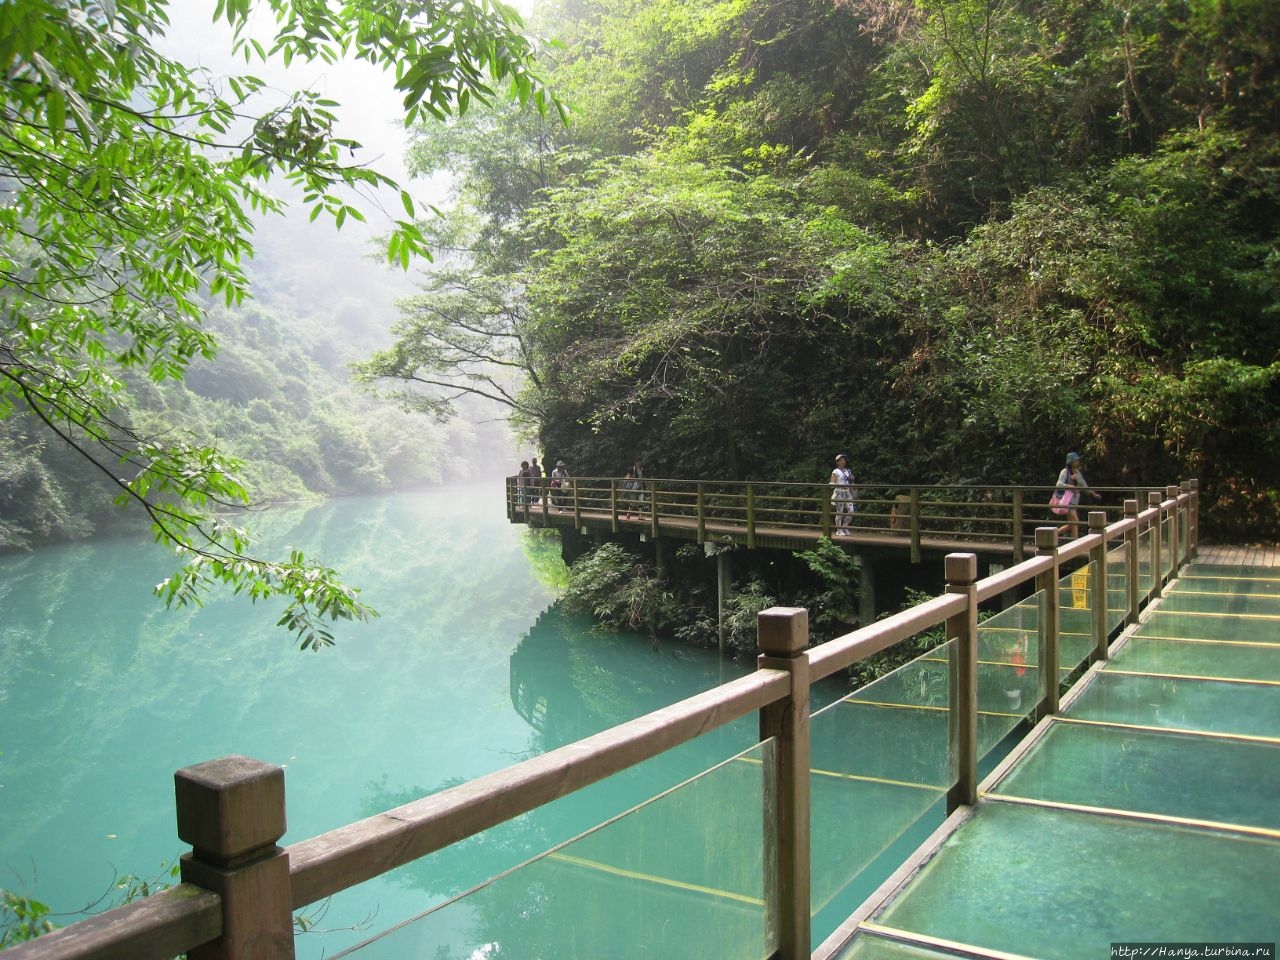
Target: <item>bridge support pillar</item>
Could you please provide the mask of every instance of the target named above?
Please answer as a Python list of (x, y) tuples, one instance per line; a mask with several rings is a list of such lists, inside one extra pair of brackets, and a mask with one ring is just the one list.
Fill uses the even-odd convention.
[(873, 622), (876, 616), (875, 579), (875, 567), (872, 561), (864, 554), (858, 555), (860, 569), (859, 592), (859, 626), (865, 626)]
[(730, 555), (729, 551), (721, 551), (716, 554), (717, 570), (717, 603), (718, 647), (721, 655), (725, 654), (726, 640), (726, 604), (732, 592), (732, 577)]

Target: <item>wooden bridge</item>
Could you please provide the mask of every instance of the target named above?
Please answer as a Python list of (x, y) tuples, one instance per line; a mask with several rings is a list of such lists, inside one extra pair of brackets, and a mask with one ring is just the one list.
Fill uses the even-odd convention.
[[(832, 487), (827, 484), (644, 479), (640, 489), (628, 489), (622, 479), (594, 477), (572, 478), (565, 487), (551, 488), (549, 479), (524, 487), (516, 476), (506, 482), (506, 511), (511, 522), (590, 533), (631, 531), (647, 537), (744, 546), (807, 549), (824, 536), (847, 548), (909, 551), (912, 562), (920, 562), (926, 553), (941, 556), (961, 549), (1020, 561), (1034, 552), (1034, 529), (1039, 526), (1064, 524), (1070, 517), (1052, 515), (1049, 502), (1053, 486), (929, 485), (853, 485), (855, 511), (842, 537), (831, 499)], [(1085, 510), (1101, 510), (1110, 522), (1123, 518), (1123, 501), (1131, 499), (1146, 507), (1151, 498), (1177, 497), (1180, 487), (1093, 487), (1101, 500), (1080, 505), (1081, 526), (1076, 535), (1085, 533)]]

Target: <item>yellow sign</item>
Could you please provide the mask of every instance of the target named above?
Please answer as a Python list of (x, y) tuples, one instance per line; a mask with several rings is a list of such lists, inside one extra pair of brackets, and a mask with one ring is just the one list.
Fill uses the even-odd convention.
[(1071, 587), (1073, 592), (1072, 607), (1078, 609), (1089, 609), (1089, 598), (1088, 593), (1090, 581), (1090, 566), (1085, 566), (1071, 574)]

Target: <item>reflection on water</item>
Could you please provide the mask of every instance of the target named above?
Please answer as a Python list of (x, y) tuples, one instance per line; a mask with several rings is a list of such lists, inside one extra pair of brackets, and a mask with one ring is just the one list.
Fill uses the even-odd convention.
[[(286, 767), (289, 844), (574, 740), (730, 679), (754, 665), (722, 663), (710, 652), (651, 645), (647, 638), (595, 634), (554, 607), (555, 591), (534, 573), (546, 558), (527, 530), (506, 523), (499, 485), (347, 500), (267, 513), (253, 520), (267, 553), (295, 545), (339, 568), (382, 617), (340, 631), (338, 647), (316, 654), (298, 652), (275, 623), (280, 609), (215, 595), (204, 608), (165, 611), (150, 589), (172, 571), (172, 561), (145, 538), (104, 540), (0, 558), (0, 885), (41, 899), (57, 911), (73, 912), (98, 898), (120, 873), (151, 877), (182, 851), (174, 828), (172, 771), (222, 754), (241, 753)], [(641, 770), (624, 773), (554, 805), (333, 899), (317, 924), (338, 932), (301, 937), (299, 957), (320, 956), (367, 937), (370, 931), (346, 929), (374, 917), (372, 928), (385, 927), (716, 762), (752, 742), (755, 722), (743, 722)]]

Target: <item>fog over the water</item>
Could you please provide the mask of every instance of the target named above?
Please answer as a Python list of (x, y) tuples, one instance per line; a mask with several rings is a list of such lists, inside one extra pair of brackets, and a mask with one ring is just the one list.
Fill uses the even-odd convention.
[[(257, 217), (253, 241), (256, 255), (248, 267), (256, 301), (303, 319), (303, 337), (313, 330), (345, 364), (392, 344), (391, 329), (398, 317), (397, 301), (414, 294), (429, 261), (414, 262), (408, 271), (378, 261), (379, 237), (388, 233), (393, 218), (404, 215), (396, 192), (347, 197), (368, 218), (364, 224), (349, 217), (339, 231), (327, 214), (310, 221), (310, 207), (301, 203), (301, 192), (279, 179), (269, 188), (289, 204), (284, 215)], [(363, 145), (350, 159), (392, 177), (414, 197), (421, 216), (430, 205), (443, 206), (449, 201), (450, 178), (410, 179), (404, 159), (411, 135), (403, 123), (402, 95), (394, 89), (394, 72), (352, 59), (332, 64), (294, 60), (288, 68), (277, 60), (266, 63), (232, 55), (232, 32), (224, 21), (212, 23), (213, 3), (172, 4), (168, 9), (171, 26), (159, 48), (182, 63), (207, 69), (214, 78), (235, 74), (259, 76), (268, 88), (252, 106), (256, 112), (286, 101), (291, 92), (306, 89), (338, 102), (338, 135)], [(460, 415), (477, 423), (502, 419), (507, 411), (494, 406), (472, 407)], [(266, 46), (275, 22), (268, 9), (254, 13), (260, 26), (254, 33)], [(482, 432), (492, 434), (492, 421)]]

